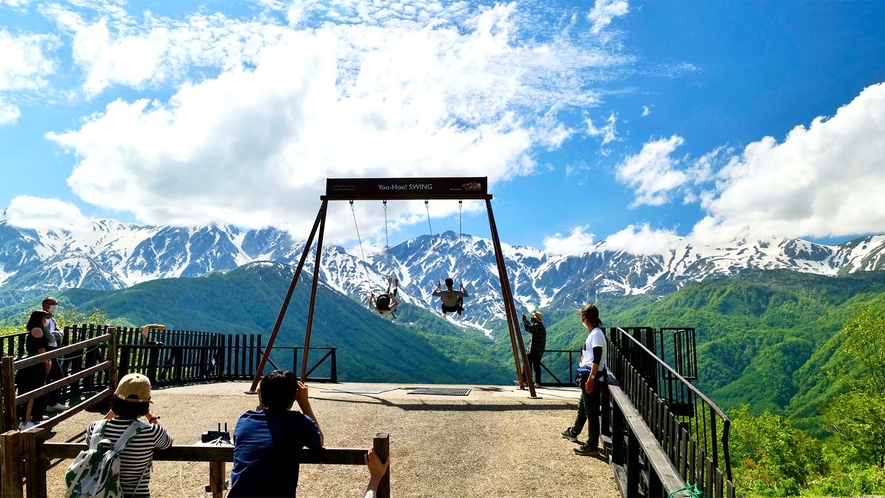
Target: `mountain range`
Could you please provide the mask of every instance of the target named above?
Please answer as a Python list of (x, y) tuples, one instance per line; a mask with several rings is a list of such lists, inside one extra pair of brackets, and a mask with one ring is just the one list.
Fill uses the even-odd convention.
[[(8, 223), (5, 217), (0, 218), (0, 305), (15, 304), (41, 293), (68, 288), (103, 290), (123, 289), (145, 281), (177, 277), (196, 277), (219, 271), (229, 271), (249, 262), (264, 261), (297, 264), (306, 241), (293, 238), (288, 232), (274, 228), (243, 230), (226, 224), (197, 227), (148, 226), (106, 219), (93, 221), (74, 230), (21, 229)], [(797, 239), (744, 240), (718, 246), (692, 244), (684, 238), (667, 254), (642, 255), (606, 250), (602, 243), (591, 246), (581, 255), (554, 255), (532, 247), (501, 244), (517, 307), (527, 310), (548, 306), (569, 307), (605, 296), (666, 295), (692, 282), (731, 276), (747, 270), (785, 269), (830, 276), (885, 269), (885, 235), (870, 235), (837, 245), (823, 245)], [(400, 279), (399, 300), (432, 310), (439, 302), (431, 295), (438, 282), (451, 275), (468, 290), (466, 323), (489, 333), (504, 316), (498, 272), (491, 240), (450, 231), (432, 236), (424, 235), (398, 243), (382, 253), (363, 256), (340, 246), (324, 246), (319, 272), (325, 285), (358, 301), (366, 301), (370, 292), (383, 293), (388, 276)], [(312, 276), (315, 256), (311, 254), (304, 269)]]

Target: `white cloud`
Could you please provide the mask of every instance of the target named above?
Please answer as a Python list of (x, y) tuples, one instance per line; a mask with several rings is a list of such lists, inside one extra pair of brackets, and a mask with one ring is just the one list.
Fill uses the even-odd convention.
[(5, 6), (17, 10), (24, 11), (28, 4), (32, 2), (32, 0), (0, 0), (0, 7)]
[(653, 229), (646, 223), (639, 226), (631, 225), (624, 229), (607, 237), (599, 250), (622, 251), (636, 255), (668, 255), (675, 249), (682, 240), (674, 231)]
[(688, 174), (676, 169), (680, 162), (669, 155), (685, 142), (682, 137), (674, 135), (668, 139), (658, 139), (646, 143), (638, 154), (628, 157), (621, 163), (616, 166), (616, 178), (620, 181), (628, 184), (636, 189), (637, 196), (632, 205), (636, 206), (643, 205), (660, 206), (669, 201), (669, 193), (679, 188), (689, 180)]
[(146, 11), (142, 25), (115, 4), (93, 6), (99, 12), (71, 10), (55, 4), (42, 8), (45, 15), (54, 21), (62, 31), (71, 34), (73, 61), (86, 72), (82, 88), (88, 97), (94, 97), (110, 86), (123, 85), (137, 89), (185, 81), (193, 69), (214, 68), (225, 70), (237, 70), (254, 63), (261, 48), (278, 40), (284, 34), (284, 28), (261, 21), (240, 21), (228, 18), (221, 14), (192, 14), (182, 21), (156, 16)]
[(745, 237), (835, 237), (885, 231), (885, 166), (885, 83), (868, 87), (850, 103), (842, 107), (830, 118), (817, 117), (807, 128), (801, 125), (794, 128), (780, 144), (771, 136), (750, 144), (718, 172), (716, 189), (703, 196), (702, 205), (709, 214), (694, 227), (692, 235), (700, 239), (725, 239)]
[[(178, 27), (158, 18), (130, 33), (111, 15), (106, 22), (85, 23), (78, 14), (57, 10), (51, 15), (74, 32), (75, 54), (88, 70), (87, 87), (94, 93), (111, 84), (138, 85), (173, 81), (196, 63), (221, 68), (221, 75), (184, 82), (168, 101), (117, 101), (85, 120), (79, 128), (46, 136), (76, 154), (79, 161), (67, 183), (84, 200), (105, 208), (132, 212), (141, 222), (191, 225), (216, 221), (250, 227), (289, 224), (296, 233), (306, 233), (312, 223), (326, 177), (488, 176), (493, 184), (535, 170), (535, 147), (558, 148), (572, 133), (556, 116), (562, 110), (595, 105), (599, 101), (592, 84), (609, 71), (615, 72), (632, 63), (632, 58), (604, 50), (584, 36), (572, 38), (567, 28), (538, 42), (527, 19), (513, 4), (460, 12), (454, 3), (436, 15), (431, 7), (411, 13), (404, 8), (389, 15), (361, 4), (341, 13), (361, 21), (298, 29), (269, 24), (263, 36), (253, 40), (254, 25), (212, 16), (189, 16), (188, 29), (204, 34), (192, 48), (178, 46), (194, 38), (187, 33), (169, 47)], [(332, 241), (354, 237), (349, 209), (327, 224), (327, 235)], [(391, 205), (391, 217), (406, 220), (424, 209), (418, 202)], [(111, 63), (141, 51), (148, 70)], [(367, 210), (360, 223), (373, 231), (382, 220)], [(159, 51), (152, 49), (155, 40), (166, 40)]]
[(44, 50), (53, 40), (52, 36), (26, 34), (14, 35), (5, 29), (0, 29), (0, 73), (0, 91), (29, 90), (34, 90), (44, 87), (46, 83), (45, 77), (54, 71), (54, 62), (45, 56)]
[(568, 255), (580, 255), (594, 250), (594, 234), (587, 232), (588, 226), (574, 226), (568, 235), (564, 235), (557, 233), (552, 236), (545, 236), (543, 243), (545, 252), (549, 254)]
[(15, 105), (4, 101), (2, 97), (0, 97), (0, 126), (14, 123), (21, 115), (19, 108)]
[(615, 114), (611, 113), (605, 121), (605, 125), (598, 127), (594, 125), (592, 119), (589, 118), (585, 120), (587, 134), (594, 137), (601, 137), (601, 146), (604, 146), (618, 139), (616, 126), (617, 118)]
[(28, 196), (19, 196), (12, 199), (9, 206), (5, 211), (6, 220), (10, 225), (22, 228), (50, 230), (67, 229), (85, 226), (89, 222), (81, 213), (79, 209), (73, 204), (56, 199), (51, 199)]
[(644, 117), (650, 115), (650, 110), (649, 106), (642, 106), (642, 111), (641, 116)]
[(611, 23), (614, 18), (623, 16), (629, 13), (629, 3), (625, 0), (596, 0), (593, 8), (587, 17), (593, 24), (591, 32), (597, 34), (606, 26)]

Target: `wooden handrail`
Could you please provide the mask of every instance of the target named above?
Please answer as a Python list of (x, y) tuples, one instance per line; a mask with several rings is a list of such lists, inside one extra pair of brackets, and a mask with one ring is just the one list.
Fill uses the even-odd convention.
[[(47, 498), (46, 473), (48, 459), (72, 459), (88, 446), (83, 443), (61, 443), (45, 442), (43, 429), (33, 428), (23, 432), (13, 431), (0, 435), (0, 457), (2, 461), (2, 497), (7, 498), (24, 498), (23, 483), (27, 484), (27, 497)], [(222, 498), (225, 490), (225, 463), (234, 461), (234, 445), (175, 445), (167, 449), (153, 451), (155, 461), (209, 462), (209, 482), (205, 489), (215, 497)], [(325, 448), (317, 450), (303, 449), (301, 463), (312, 464), (365, 465), (366, 448)], [(373, 449), (384, 462), (389, 458), (389, 434), (379, 432), (373, 440)], [(390, 466), (379, 484), (377, 497), (390, 498)]]
[(100, 336), (70, 345), (52, 350), (47, 352), (15, 361), (14, 365), (16, 370), (20, 370), (24, 368), (74, 352), (83, 350), (93, 345), (99, 344), (103, 342), (107, 342), (114, 336), (111, 334), (105, 334)]
[(40, 388), (20, 395), (15, 398), (14, 405), (17, 406), (53, 391), (74, 383), (90, 375), (106, 370), (110, 369), (113, 363), (109, 361), (105, 361), (94, 366), (63, 378), (50, 384), (47, 384)]

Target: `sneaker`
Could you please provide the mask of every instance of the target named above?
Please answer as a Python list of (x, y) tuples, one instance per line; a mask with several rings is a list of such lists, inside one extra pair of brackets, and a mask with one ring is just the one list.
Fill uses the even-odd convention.
[(69, 408), (65, 405), (60, 403), (46, 407), (45, 410), (48, 412), (62, 412), (67, 410)]
[(578, 442), (577, 435), (572, 431), (574, 430), (570, 427), (561, 432), (561, 436), (564, 438), (569, 440), (573, 442)]
[(28, 422), (27, 424), (20, 423), (18, 429), (19, 427), (19, 431), (22, 431), (33, 427), (36, 425), (32, 422)]
[(583, 444), (577, 448), (574, 448), (574, 452), (578, 455), (584, 456), (601, 457), (601, 455), (598, 450), (598, 448), (592, 448), (585, 444)]

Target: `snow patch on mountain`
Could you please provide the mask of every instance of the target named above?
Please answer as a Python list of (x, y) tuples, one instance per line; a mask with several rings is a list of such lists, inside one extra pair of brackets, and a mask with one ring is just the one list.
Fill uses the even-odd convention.
[[(37, 230), (16, 228), (0, 217), (0, 289), (24, 291), (70, 288), (119, 289), (158, 278), (197, 277), (215, 271), (226, 271), (261, 260), (296, 265), (302, 256), (304, 241), (294, 239), (289, 232), (272, 228), (244, 231), (236, 227), (216, 224), (200, 227), (147, 226), (102, 219), (71, 230)], [(521, 312), (547, 306), (557, 301), (578, 305), (604, 295), (668, 294), (691, 282), (734, 275), (745, 270), (789, 269), (824, 275), (840, 275), (860, 271), (873, 271), (885, 268), (885, 235), (871, 235), (833, 246), (792, 239), (737, 240), (724, 245), (702, 245), (683, 238), (668, 255), (638, 256), (624, 251), (607, 251), (599, 242), (580, 255), (553, 255), (532, 247), (501, 244), (514, 299)], [(325, 246), (319, 271), (323, 284), (353, 299), (367, 303), (369, 294), (386, 292), (388, 278), (399, 278), (399, 301), (439, 312), (439, 299), (431, 296), (438, 284), (448, 276), (465, 285), (470, 296), (464, 303), (468, 310), (460, 324), (486, 332), (504, 315), (497, 263), (491, 240), (450, 231), (435, 235), (423, 235), (391, 246), (386, 253), (365, 255), (336, 246)], [(312, 275), (316, 257), (312, 252), (305, 261), (304, 273)]]

